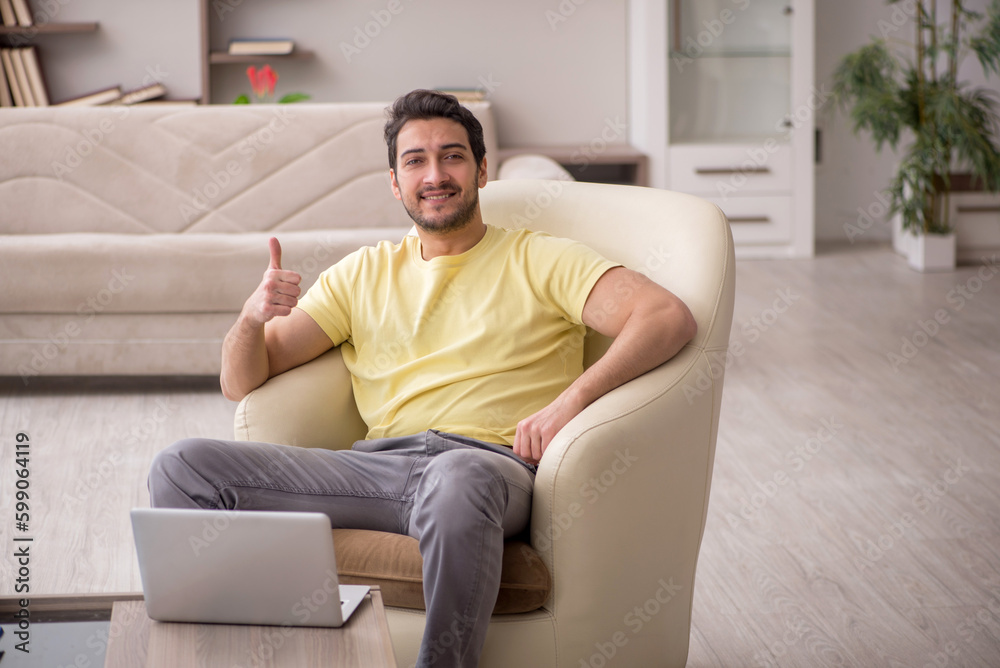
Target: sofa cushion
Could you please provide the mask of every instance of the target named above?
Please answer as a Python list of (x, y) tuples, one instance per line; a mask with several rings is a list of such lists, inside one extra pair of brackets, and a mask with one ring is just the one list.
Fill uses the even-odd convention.
[[(333, 533), (338, 573), (341, 583), (376, 585), (380, 586), (384, 603), (388, 606), (425, 610), (422, 584), (422, 563), (417, 540), (409, 536), (376, 531), (348, 529), (334, 529)], [(537, 552), (525, 542), (512, 540), (505, 543), (499, 594), (493, 614), (503, 614), (529, 612), (537, 609), (545, 603), (551, 590), (551, 579), (549, 573)]]

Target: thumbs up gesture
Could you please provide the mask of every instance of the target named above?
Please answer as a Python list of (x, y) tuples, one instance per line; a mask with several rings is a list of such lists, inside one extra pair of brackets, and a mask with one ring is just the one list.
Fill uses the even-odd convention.
[(281, 269), (281, 248), (277, 239), (272, 237), (269, 241), (270, 262), (263, 276), (263, 280), (244, 306), (244, 316), (255, 324), (262, 325), (275, 317), (289, 315), (296, 304), (301, 293), (300, 285), (301, 277), (299, 272)]

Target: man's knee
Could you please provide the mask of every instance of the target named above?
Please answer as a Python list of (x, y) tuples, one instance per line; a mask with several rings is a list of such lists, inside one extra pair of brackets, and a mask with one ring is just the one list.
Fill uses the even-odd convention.
[(427, 468), (425, 477), (434, 484), (446, 484), (458, 490), (480, 491), (486, 493), (502, 487), (504, 483), (503, 475), (497, 459), (503, 456), (480, 451), (463, 449), (445, 452), (434, 458)]
[(156, 505), (157, 498), (162, 498), (162, 491), (179, 486), (180, 482), (189, 477), (186, 473), (190, 471), (198, 471), (201, 467), (200, 463), (211, 449), (211, 441), (207, 439), (189, 438), (174, 443), (156, 454), (151, 463), (147, 483), (153, 505)]
[(193, 438), (188, 438), (176, 442), (165, 448), (154, 456), (150, 469), (150, 478), (154, 475), (167, 475), (179, 466), (188, 467), (195, 463), (207, 449), (207, 439)]
[(494, 509), (498, 510), (505, 505), (506, 489), (504, 478), (496, 463), (487, 454), (469, 450), (456, 450), (440, 454), (429, 464), (417, 489), (418, 505), (433, 512), (474, 508), (481, 510)]

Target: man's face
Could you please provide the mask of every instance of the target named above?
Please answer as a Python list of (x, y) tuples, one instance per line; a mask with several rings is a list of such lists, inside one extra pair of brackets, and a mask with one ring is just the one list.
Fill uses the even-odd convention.
[(430, 233), (444, 233), (462, 228), (478, 217), (478, 189), (486, 184), (486, 163), (484, 158), (481, 166), (477, 169), (466, 131), (461, 124), (446, 118), (407, 121), (397, 136), (397, 167), (390, 171), (393, 191), (417, 226)]

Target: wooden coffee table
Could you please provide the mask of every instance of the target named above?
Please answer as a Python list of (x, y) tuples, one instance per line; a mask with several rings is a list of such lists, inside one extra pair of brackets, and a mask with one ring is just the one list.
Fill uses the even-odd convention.
[(314, 667), (359, 668), (396, 667), (380, 590), (375, 586), (344, 626), (338, 629), (304, 627), (252, 626), (155, 622), (149, 618), (142, 600), (121, 600), (113, 603), (105, 668), (175, 668), (179, 666), (240, 666), (251, 668), (258, 666), (307, 668)]

